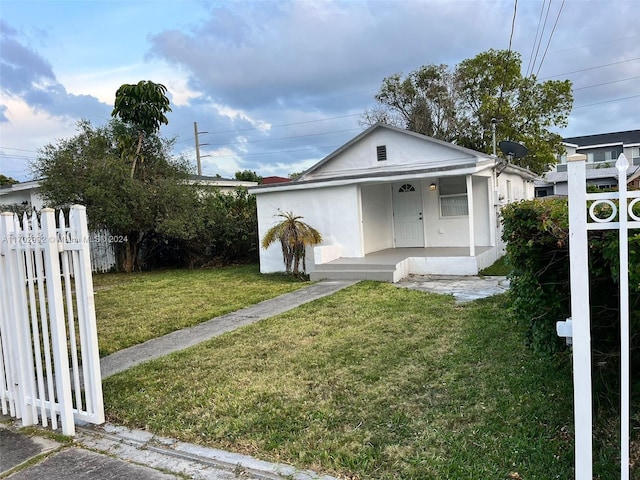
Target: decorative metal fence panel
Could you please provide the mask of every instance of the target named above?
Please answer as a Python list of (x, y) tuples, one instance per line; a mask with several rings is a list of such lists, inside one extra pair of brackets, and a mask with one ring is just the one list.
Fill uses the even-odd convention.
[(39, 222), (36, 214), (21, 219), (10, 213), (0, 214), (0, 406), (3, 413), (21, 419), (24, 426), (38, 423), (57, 429), (59, 423), (64, 434), (71, 435), (75, 434), (75, 420), (98, 424), (104, 423), (104, 412), (90, 258), (90, 240), (84, 206), (74, 206), (70, 208), (68, 224), (63, 213), (59, 211), (57, 227), (55, 210), (43, 208)]
[[(618, 171), (618, 192), (586, 193), (586, 165), (582, 154), (568, 162), (570, 250), (571, 320), (561, 323), (557, 331), (564, 336), (572, 336), (573, 352), (575, 439), (575, 480), (591, 480), (593, 468), (593, 447), (592, 442), (593, 426), (591, 367), (591, 353), (588, 252), (588, 231), (617, 229), (619, 233), (619, 258), (621, 365), (620, 471), (622, 480), (628, 480), (630, 473), (629, 453), (630, 447), (630, 341), (629, 296), (628, 235), (630, 229), (640, 228), (640, 217), (633, 212), (640, 201), (640, 191), (628, 192), (627, 187), (627, 171), (630, 163), (622, 153), (615, 164)], [(563, 329), (569, 332), (562, 334)]]

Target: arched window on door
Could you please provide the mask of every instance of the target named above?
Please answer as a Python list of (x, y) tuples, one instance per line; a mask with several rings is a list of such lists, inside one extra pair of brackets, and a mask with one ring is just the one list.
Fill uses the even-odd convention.
[(413, 185), (409, 184), (404, 184), (400, 186), (398, 191), (399, 193), (410, 192), (415, 192), (415, 188)]

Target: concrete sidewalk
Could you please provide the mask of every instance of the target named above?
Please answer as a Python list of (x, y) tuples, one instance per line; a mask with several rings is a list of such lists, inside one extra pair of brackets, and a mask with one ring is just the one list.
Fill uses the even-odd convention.
[(48, 432), (41, 428), (42, 436), (22, 434), (12, 418), (0, 416), (0, 478), (15, 480), (131, 480), (176, 480), (185, 478), (199, 480), (231, 480), (235, 479), (258, 480), (338, 480), (333, 477), (320, 475), (308, 470), (300, 470), (288, 465), (262, 461), (252, 457), (203, 447), (153, 435), (146, 431), (132, 430), (107, 424), (99, 427), (79, 427), (72, 443), (61, 443), (46, 436)]

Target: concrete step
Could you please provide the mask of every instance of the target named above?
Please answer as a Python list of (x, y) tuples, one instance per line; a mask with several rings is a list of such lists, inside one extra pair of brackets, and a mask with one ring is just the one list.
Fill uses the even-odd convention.
[(327, 263), (316, 265), (316, 270), (328, 272), (331, 271), (342, 271), (346, 270), (361, 271), (395, 271), (397, 267), (396, 264), (382, 264), (360, 263), (353, 263), (337, 262), (335, 263)]
[(340, 270), (336, 269), (326, 270), (317, 270), (310, 273), (310, 281), (329, 280), (370, 280), (388, 282), (394, 282), (393, 277), (395, 269), (376, 270), (366, 269), (360, 269), (358, 270), (350, 268)]

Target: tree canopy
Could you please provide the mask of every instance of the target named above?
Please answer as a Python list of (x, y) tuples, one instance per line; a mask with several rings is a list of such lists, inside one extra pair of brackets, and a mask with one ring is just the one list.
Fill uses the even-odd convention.
[(525, 145), (529, 151), (528, 156), (513, 162), (541, 174), (556, 162), (556, 155), (562, 153), (561, 136), (552, 132), (550, 128), (566, 126), (573, 102), (572, 88), (570, 80), (549, 80), (539, 83), (535, 76), (524, 77), (521, 72), (521, 58), (519, 53), (505, 50), (490, 50), (464, 61), (452, 68), (446, 65), (425, 65), (411, 72), (405, 77), (399, 72), (384, 79), (380, 90), (376, 95), (377, 105), (363, 114), (362, 123), (368, 125), (383, 122), (486, 153), (493, 152), (492, 119), (496, 121), (496, 139), (516, 141)]
[(263, 177), (259, 175), (255, 171), (247, 170), (241, 171), (235, 171), (235, 180), (257, 182), (258, 184), (262, 184)]
[(183, 182), (189, 171), (184, 159), (173, 159), (170, 154), (172, 142), (153, 134), (145, 136), (140, 148), (146, 159), (135, 178), (130, 177), (130, 165), (120, 154), (118, 138), (132, 133), (134, 128), (115, 119), (105, 126), (96, 128), (85, 120), (78, 123), (78, 134), (70, 139), (65, 139), (43, 147), (32, 167), (37, 178), (41, 178), (41, 191), (48, 205), (58, 207), (78, 203), (86, 206), (91, 228), (107, 228), (111, 234), (126, 238), (123, 266), (125, 270), (130, 271), (137, 267), (137, 249), (147, 235), (165, 230), (168, 226), (174, 227), (177, 217), (189, 215), (187, 205), (192, 205), (196, 194)]
[[(167, 89), (164, 85), (143, 80), (135, 84), (122, 84), (116, 92), (114, 107), (111, 117), (118, 118), (133, 129), (133, 134), (123, 134), (118, 139), (122, 156), (131, 159), (131, 177), (133, 178), (138, 161), (142, 162), (145, 157), (141, 153), (142, 144), (145, 136), (157, 134), (162, 124), (168, 124), (168, 120), (165, 114), (171, 111), (170, 102), (166, 94)], [(138, 144), (134, 147), (136, 136)]]
[(8, 177), (4, 175), (0, 174), (0, 186), (8, 186), (19, 183), (19, 182), (11, 177)]

